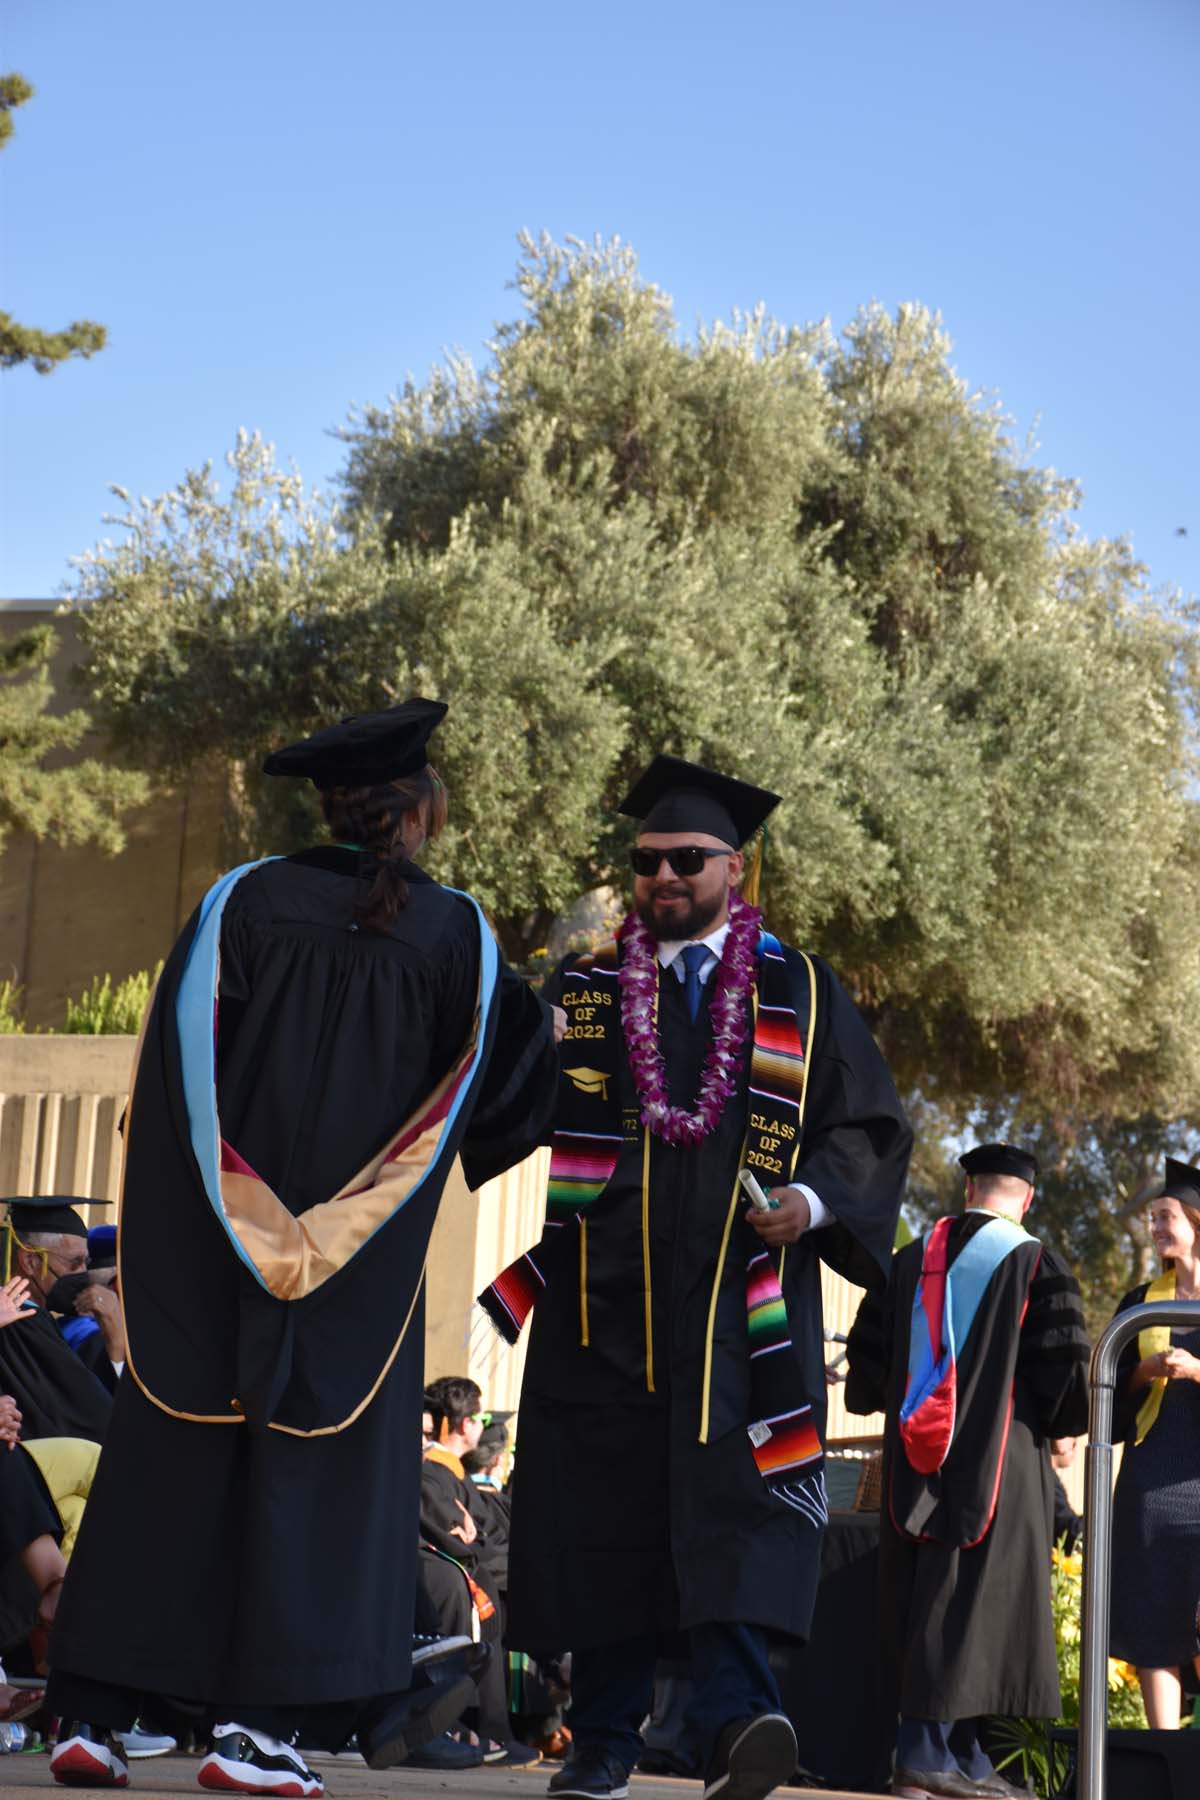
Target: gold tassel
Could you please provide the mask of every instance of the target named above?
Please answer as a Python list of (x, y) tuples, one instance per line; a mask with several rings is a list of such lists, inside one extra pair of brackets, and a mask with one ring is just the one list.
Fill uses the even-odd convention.
[(746, 867), (741, 889), (742, 896), (748, 904), (757, 907), (761, 904), (760, 897), (765, 857), (766, 830), (764, 826), (756, 836), (746, 861)]

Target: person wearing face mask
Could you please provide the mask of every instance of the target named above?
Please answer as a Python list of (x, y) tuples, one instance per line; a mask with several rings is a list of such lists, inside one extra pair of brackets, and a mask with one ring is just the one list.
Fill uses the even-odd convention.
[(75, 1283), (86, 1283), (86, 1230), (79, 1216), (62, 1198), (18, 1196), (8, 1200), (5, 1226), (7, 1266), (16, 1270), (0, 1290), (0, 1389), (14, 1397), (23, 1418), (23, 1435), (30, 1438), (67, 1437), (102, 1442), (110, 1419), (116, 1374), (98, 1330), (80, 1355), (63, 1334), (63, 1321), (75, 1318)]
[[(1200, 1331), (1150, 1327), (1127, 1346), (1117, 1364), (1115, 1434), (1125, 1445), (1114, 1497), (1112, 1551), (1111, 1654), (1136, 1666), (1150, 1727), (1178, 1730), (1181, 1714), (1181, 1667), (1200, 1668)], [(1200, 1169), (1168, 1157), (1163, 1189), (1150, 1206), (1150, 1232), (1164, 1272), (1123, 1296), (1117, 1313), (1144, 1302), (1200, 1299)]]
[(12, 1268), (29, 1282), (29, 1298), (49, 1311), (65, 1341), (111, 1393), (125, 1363), (125, 1337), (122, 1311), (116, 1289), (115, 1253), (98, 1259), (92, 1256), (89, 1231), (76, 1207), (107, 1207), (108, 1201), (63, 1196), (15, 1197), (8, 1202), (9, 1258)]
[(126, 1126), (120, 1267), (129, 1351), (109, 1433), (56, 1619), (48, 1704), (65, 1722), (50, 1768), (59, 1782), (123, 1787), (129, 1774), (116, 1739), (153, 1695), (169, 1695), (209, 1714), (213, 1746), (196, 1771), (202, 1788), (313, 1800), (324, 1790), (293, 1739), (336, 1753), (354, 1736), (373, 1769), (396, 1765), (456, 1718), (475, 1691), (471, 1680), (412, 1670), (420, 1475), (412, 1452), (422, 1394), (424, 1263), (444, 1183), (457, 1155), (474, 1187), (523, 1158), (541, 1139), (555, 1091), (554, 1014), (503, 963), (478, 903), (426, 876), (415, 859), (447, 819), (447, 790), (429, 760), (428, 742), (447, 707), (416, 698), (386, 711), (345, 720), (268, 756), (263, 771), (315, 784), (332, 843), (236, 868), (210, 888), (165, 964), (143, 1034)]

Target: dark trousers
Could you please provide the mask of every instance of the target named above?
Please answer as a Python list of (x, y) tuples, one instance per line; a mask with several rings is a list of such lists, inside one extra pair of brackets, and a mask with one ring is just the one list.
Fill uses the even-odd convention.
[[(604, 1749), (627, 1769), (634, 1767), (642, 1749), (641, 1726), (651, 1707), (658, 1650), (658, 1638), (650, 1634), (599, 1647), (574, 1651), (572, 1663), (572, 1703), (569, 1720), (576, 1747)], [(779, 1689), (769, 1665), (765, 1632), (754, 1626), (718, 1623), (693, 1627), (688, 1636), (694, 1687), (687, 1718), (687, 1732), (703, 1765), (709, 1761), (721, 1730), (732, 1721), (782, 1709)]]
[(971, 1780), (980, 1781), (993, 1777), (996, 1771), (980, 1739), (980, 1720), (975, 1718), (956, 1721), (937, 1721), (901, 1716), (897, 1743), (896, 1764), (898, 1769), (913, 1772), (961, 1773)]

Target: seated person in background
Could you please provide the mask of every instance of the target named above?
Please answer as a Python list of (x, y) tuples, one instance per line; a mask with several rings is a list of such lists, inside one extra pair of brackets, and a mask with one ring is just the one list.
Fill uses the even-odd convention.
[(29, 1282), (29, 1298), (52, 1314), (57, 1329), (76, 1354), (111, 1393), (124, 1366), (126, 1347), (121, 1307), (115, 1291), (115, 1227), (103, 1227), (99, 1263), (93, 1260), (88, 1229), (75, 1206), (107, 1206), (106, 1202), (62, 1196), (32, 1196), (8, 1200), (9, 1261), (13, 1270)]
[(0, 1390), (13, 1396), (23, 1418), (23, 1433), (32, 1438), (59, 1437), (82, 1438), (101, 1443), (112, 1411), (112, 1395), (65, 1342), (50, 1314), (31, 1298), (28, 1278), (17, 1274), (0, 1288)]
[(482, 1525), (488, 1549), (488, 1558), (502, 1596), (506, 1595), (508, 1583), (508, 1549), (511, 1521), (511, 1503), (505, 1491), (503, 1478), (508, 1442), (508, 1431), (502, 1415), (486, 1415), (477, 1446), (464, 1451), (460, 1460), (475, 1491), (476, 1504), (471, 1513)]
[[(21, 1640), (33, 1625), (47, 1627), (53, 1620), (67, 1565), (59, 1545), (63, 1534), (62, 1522), (39, 1471), (20, 1446), (21, 1413), (11, 1395), (0, 1395), (0, 1585), (2, 1589), (3, 1647)], [(24, 1694), (10, 1687), (0, 1668), (0, 1719), (11, 1721), (22, 1717), (42, 1703), (41, 1692)]]
[(510, 1739), (504, 1661), (501, 1651), (503, 1623), (499, 1570), (504, 1564), (503, 1547), (491, 1535), (493, 1509), (467, 1477), (461, 1457), (477, 1449), (483, 1429), (481, 1391), (468, 1377), (447, 1377), (431, 1384), (426, 1393), (435, 1439), (425, 1452), (422, 1464), (420, 1526), (422, 1541), (456, 1560), (483, 1594), (483, 1602), (477, 1601), (482, 1639), (492, 1645), (492, 1655), (477, 1679), (479, 1694), (479, 1730), (485, 1762), (512, 1767), (536, 1764), (541, 1754)]

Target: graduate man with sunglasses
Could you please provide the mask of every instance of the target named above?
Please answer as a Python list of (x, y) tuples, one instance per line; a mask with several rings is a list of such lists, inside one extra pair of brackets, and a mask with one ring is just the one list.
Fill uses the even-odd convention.
[[(634, 906), (612, 944), (562, 963), (550, 996), (567, 1010), (544, 1237), (480, 1298), (510, 1342), (533, 1311), (519, 1423), (510, 1554), (510, 1644), (533, 1653), (573, 1650), (573, 1756), (548, 1789), (561, 1800), (621, 1800), (639, 1754), (658, 1652), (686, 1640), (696, 1690), (689, 1724), (710, 1800), (758, 1800), (792, 1775), (798, 1749), (767, 1656), (771, 1641), (802, 1641), (808, 1632), (827, 1514), (822, 1470), (824, 1407), (820, 1261), (867, 1287), (884, 1283), (912, 1138), (880, 1051), (828, 964), (781, 945), (742, 894), (743, 846), (778, 803), (778, 796), (675, 757), (659, 756), (619, 809), (642, 822), (633, 854)], [(770, 1210), (756, 1210), (738, 1178), (750, 1170)]]

